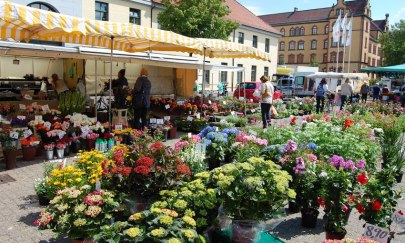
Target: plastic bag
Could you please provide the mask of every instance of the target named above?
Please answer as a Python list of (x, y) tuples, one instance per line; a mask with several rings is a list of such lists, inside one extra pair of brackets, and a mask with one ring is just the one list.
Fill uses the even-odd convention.
[(261, 97), (260, 90), (259, 89), (255, 89), (254, 93), (253, 94), (254, 97)]

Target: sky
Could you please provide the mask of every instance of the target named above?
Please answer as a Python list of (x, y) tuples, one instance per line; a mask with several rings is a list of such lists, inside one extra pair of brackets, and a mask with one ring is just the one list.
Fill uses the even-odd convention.
[[(295, 6), (299, 10), (303, 10), (319, 8), (330, 7), (334, 4), (336, 4), (338, 0), (270, 0), (237, 0), (256, 15), (272, 14), (276, 13), (289, 12), (293, 11)], [(395, 23), (399, 22), (400, 19), (405, 19), (405, 0), (370, 0), (371, 10), (371, 18), (374, 20), (380, 20), (385, 19), (385, 14), (387, 13), (390, 15), (389, 20), (391, 25)]]

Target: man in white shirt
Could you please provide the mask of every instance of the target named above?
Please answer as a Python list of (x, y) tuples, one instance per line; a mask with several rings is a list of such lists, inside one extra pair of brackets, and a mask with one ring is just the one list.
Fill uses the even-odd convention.
[(272, 84), (268, 81), (268, 77), (264, 76), (263, 75), (260, 79), (262, 83), (260, 87), (260, 92), (261, 96), (260, 100), (261, 106), (262, 119), (263, 125), (263, 129), (267, 128), (271, 120), (270, 111), (271, 106), (272, 104), (274, 92), (274, 88)]
[(348, 78), (344, 81), (346, 82), (341, 85), (341, 103), (340, 110), (342, 110), (346, 102), (349, 102), (349, 99), (346, 98), (350, 98), (353, 94), (353, 87), (350, 83), (350, 80)]

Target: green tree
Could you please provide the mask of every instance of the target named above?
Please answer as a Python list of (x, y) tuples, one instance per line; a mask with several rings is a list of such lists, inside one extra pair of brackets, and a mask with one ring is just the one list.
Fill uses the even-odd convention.
[(229, 36), (235, 29), (239, 27), (239, 24), (231, 20), (224, 18), (231, 12), (225, 4), (225, 0), (163, 0), (162, 3), (165, 8), (158, 16), (158, 20), (162, 29), (172, 31), (186, 36), (198, 38), (211, 38), (227, 40)]
[(399, 20), (401, 21), (392, 26), (390, 31), (386, 32), (380, 37), (379, 41), (381, 44), (382, 48), (383, 66), (387, 66), (405, 63), (405, 20)]

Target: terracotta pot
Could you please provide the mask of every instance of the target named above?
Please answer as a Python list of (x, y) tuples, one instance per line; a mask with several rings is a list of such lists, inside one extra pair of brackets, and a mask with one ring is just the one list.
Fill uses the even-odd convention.
[(345, 230), (342, 232), (338, 233), (334, 232), (330, 232), (326, 231), (326, 239), (333, 240), (340, 240), (344, 239), (346, 234), (347, 234), (347, 231)]
[(315, 209), (309, 208), (311, 209), (301, 209), (301, 224), (303, 227), (310, 228), (315, 228), (316, 226), (317, 220), (318, 214), (319, 216), (319, 211)]
[(86, 150), (89, 151), (94, 150), (95, 148), (95, 144), (96, 140), (94, 139), (86, 139)]
[(17, 151), (15, 150), (5, 150), (3, 151), (5, 163), (6, 165), (6, 169), (8, 170), (16, 168), (16, 161)]
[(26, 161), (31, 161), (35, 159), (36, 153), (36, 146), (22, 146), (23, 159)]
[(235, 243), (248, 243), (253, 242), (256, 237), (256, 232), (257, 234), (255, 227), (257, 223), (257, 221), (249, 221), (237, 220), (233, 220), (232, 223), (232, 242)]
[(174, 127), (169, 130), (169, 134), (168, 138), (171, 139), (175, 139), (177, 136), (177, 127)]

